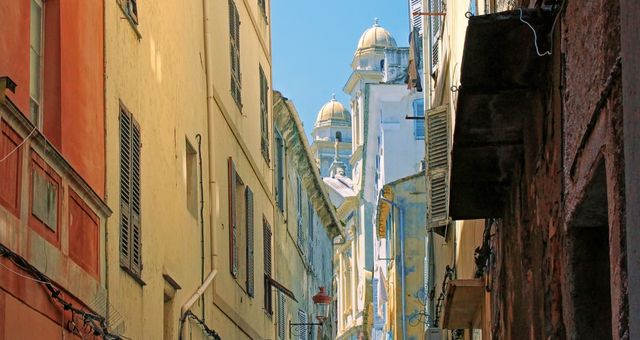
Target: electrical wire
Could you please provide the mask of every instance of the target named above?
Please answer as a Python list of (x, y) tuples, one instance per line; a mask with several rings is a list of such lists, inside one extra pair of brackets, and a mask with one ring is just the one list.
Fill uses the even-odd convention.
[[(45, 275), (32, 265), (25, 259), (0, 243), (0, 257), (5, 257), (32, 276), (32, 280), (39, 282), (48, 290), (52, 301), (54, 301), (61, 305), (64, 310), (71, 312), (73, 321), (77, 317), (81, 317), (83, 324), (81, 329), (90, 329), (93, 336), (100, 336), (106, 340), (122, 340), (120, 336), (112, 334), (108, 331), (106, 318), (96, 314), (79, 309), (62, 297), (62, 291), (54, 286), (54, 283)], [(16, 273), (3, 265), (2, 266), (20, 276), (24, 278), (24, 275)], [(76, 327), (79, 332), (81, 330)]]
[(552, 54), (551, 50), (546, 51), (542, 53), (541, 53), (538, 45), (538, 41), (537, 33), (533, 26), (528, 22), (523, 19), (523, 12), (522, 8), (519, 8), (520, 15), (519, 17), (520, 21), (524, 23), (530, 28), (533, 33), (534, 37), (534, 43), (537, 55), (541, 57), (544, 56), (550, 55)]
[(0, 262), (0, 266), (4, 268), (8, 271), (14, 274), (29, 280), (39, 283), (47, 284), (48, 282), (46, 281), (35, 279), (31, 277), (24, 275), (13, 270), (6, 266)]
[(8, 153), (1, 159), (0, 158), (0, 163), (6, 160), (9, 156), (15, 152), (28, 140), (37, 129), (37, 127), (34, 127), (30, 133), (24, 138), (22, 142), (18, 144), (15, 148)]

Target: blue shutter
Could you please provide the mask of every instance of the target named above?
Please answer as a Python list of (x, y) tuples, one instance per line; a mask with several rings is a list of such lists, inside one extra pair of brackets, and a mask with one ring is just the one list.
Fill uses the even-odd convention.
[(425, 136), (425, 132), (424, 109), (424, 99), (420, 98), (422, 99), (417, 99), (413, 101), (413, 113), (414, 117), (422, 117), (420, 118), (414, 119), (414, 135), (416, 140), (424, 140)]

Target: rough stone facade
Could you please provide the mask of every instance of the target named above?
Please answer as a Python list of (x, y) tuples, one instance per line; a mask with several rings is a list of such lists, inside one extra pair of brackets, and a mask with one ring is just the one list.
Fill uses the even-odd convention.
[(600, 0), (588, 2), (567, 1), (554, 37), (554, 55), (545, 58), (551, 65), (547, 90), (543, 89), (544, 109), (526, 119), (523, 140), (524, 150), (522, 162), (514, 171), (503, 218), (494, 239), (495, 265), (492, 289), (493, 337), (502, 339), (628, 339), (628, 322), (624, 177), (622, 114), (619, 2)]

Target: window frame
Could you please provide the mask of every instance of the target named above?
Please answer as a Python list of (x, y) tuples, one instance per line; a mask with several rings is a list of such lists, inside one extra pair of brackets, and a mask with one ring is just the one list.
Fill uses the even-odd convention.
[[(44, 93), (43, 95), (44, 86), (43, 82), (44, 78), (44, 50), (45, 28), (45, 8), (44, 1), (40, 0), (31, 0), (30, 5), (34, 4), (40, 8), (40, 29), (39, 36), (40, 40), (39, 53), (34, 50), (31, 37), (32, 23), (32, 18), (33, 14), (30, 7), (29, 19), (30, 21), (30, 34), (29, 41), (30, 59), (29, 76), (30, 74), (29, 105), (29, 119), (38, 129), (42, 129), (43, 125), (43, 107), (44, 99), (43, 101)], [(31, 50), (38, 56), (37, 68), (38, 76), (37, 74), (38, 83), (37, 94), (38, 98), (33, 98), (31, 91), (31, 77), (33, 70), (31, 70)], [(36, 112), (33, 111), (32, 102), (36, 104), (37, 106)]]

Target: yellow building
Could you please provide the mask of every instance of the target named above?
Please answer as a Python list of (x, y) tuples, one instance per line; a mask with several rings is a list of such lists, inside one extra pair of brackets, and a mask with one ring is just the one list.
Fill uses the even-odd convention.
[[(273, 272), (275, 284), (285, 287), (276, 294), (278, 302), (274, 306), (277, 311), (275, 320), (277, 324), (277, 339), (333, 339), (335, 319), (329, 314), (319, 316), (320, 311), (314, 305), (313, 297), (317, 294), (320, 287), (324, 287), (328, 295), (335, 295), (335, 290), (332, 286), (333, 275), (332, 254), (334, 239), (343, 239), (340, 229), (340, 221), (333, 205), (324, 189), (324, 184), (308, 143), (301, 121), (293, 103), (278, 92), (274, 92), (274, 158), (276, 205), (274, 236), (274, 251), (275, 267)], [(328, 317), (320, 326), (318, 316)]]
[(133, 0), (105, 2), (105, 25), (107, 160), (107, 202), (114, 212), (107, 225), (108, 283), (111, 326), (117, 333), (132, 339), (155, 339), (198, 338), (215, 334), (226, 339), (275, 338), (275, 320), (265, 307), (266, 296), (271, 296), (271, 285), (264, 280), (263, 245), (263, 227), (274, 224), (273, 172), (270, 157), (271, 94), (271, 50), (268, 1), (225, 1), (141, 2)]
[(491, 13), (508, 9), (512, 6), (509, 1), (497, 0), (479, 0), (434, 2), (424, 1), (420, 2), (412, 1), (411, 20), (421, 34), (423, 43), (422, 57), (425, 103), (427, 202), (427, 218), (428, 236), (427, 245), (428, 271), (426, 278), (430, 298), (426, 306), (425, 339), (443, 339), (455, 330), (456, 335), (469, 339), (490, 338), (488, 294), (484, 291), (487, 268), (475, 266), (476, 249), (480, 250), (481, 262), (487, 260), (491, 231), (496, 226), (493, 220), (450, 220), (449, 212), (451, 148), (460, 78), (460, 69), (467, 25), (467, 16)]

